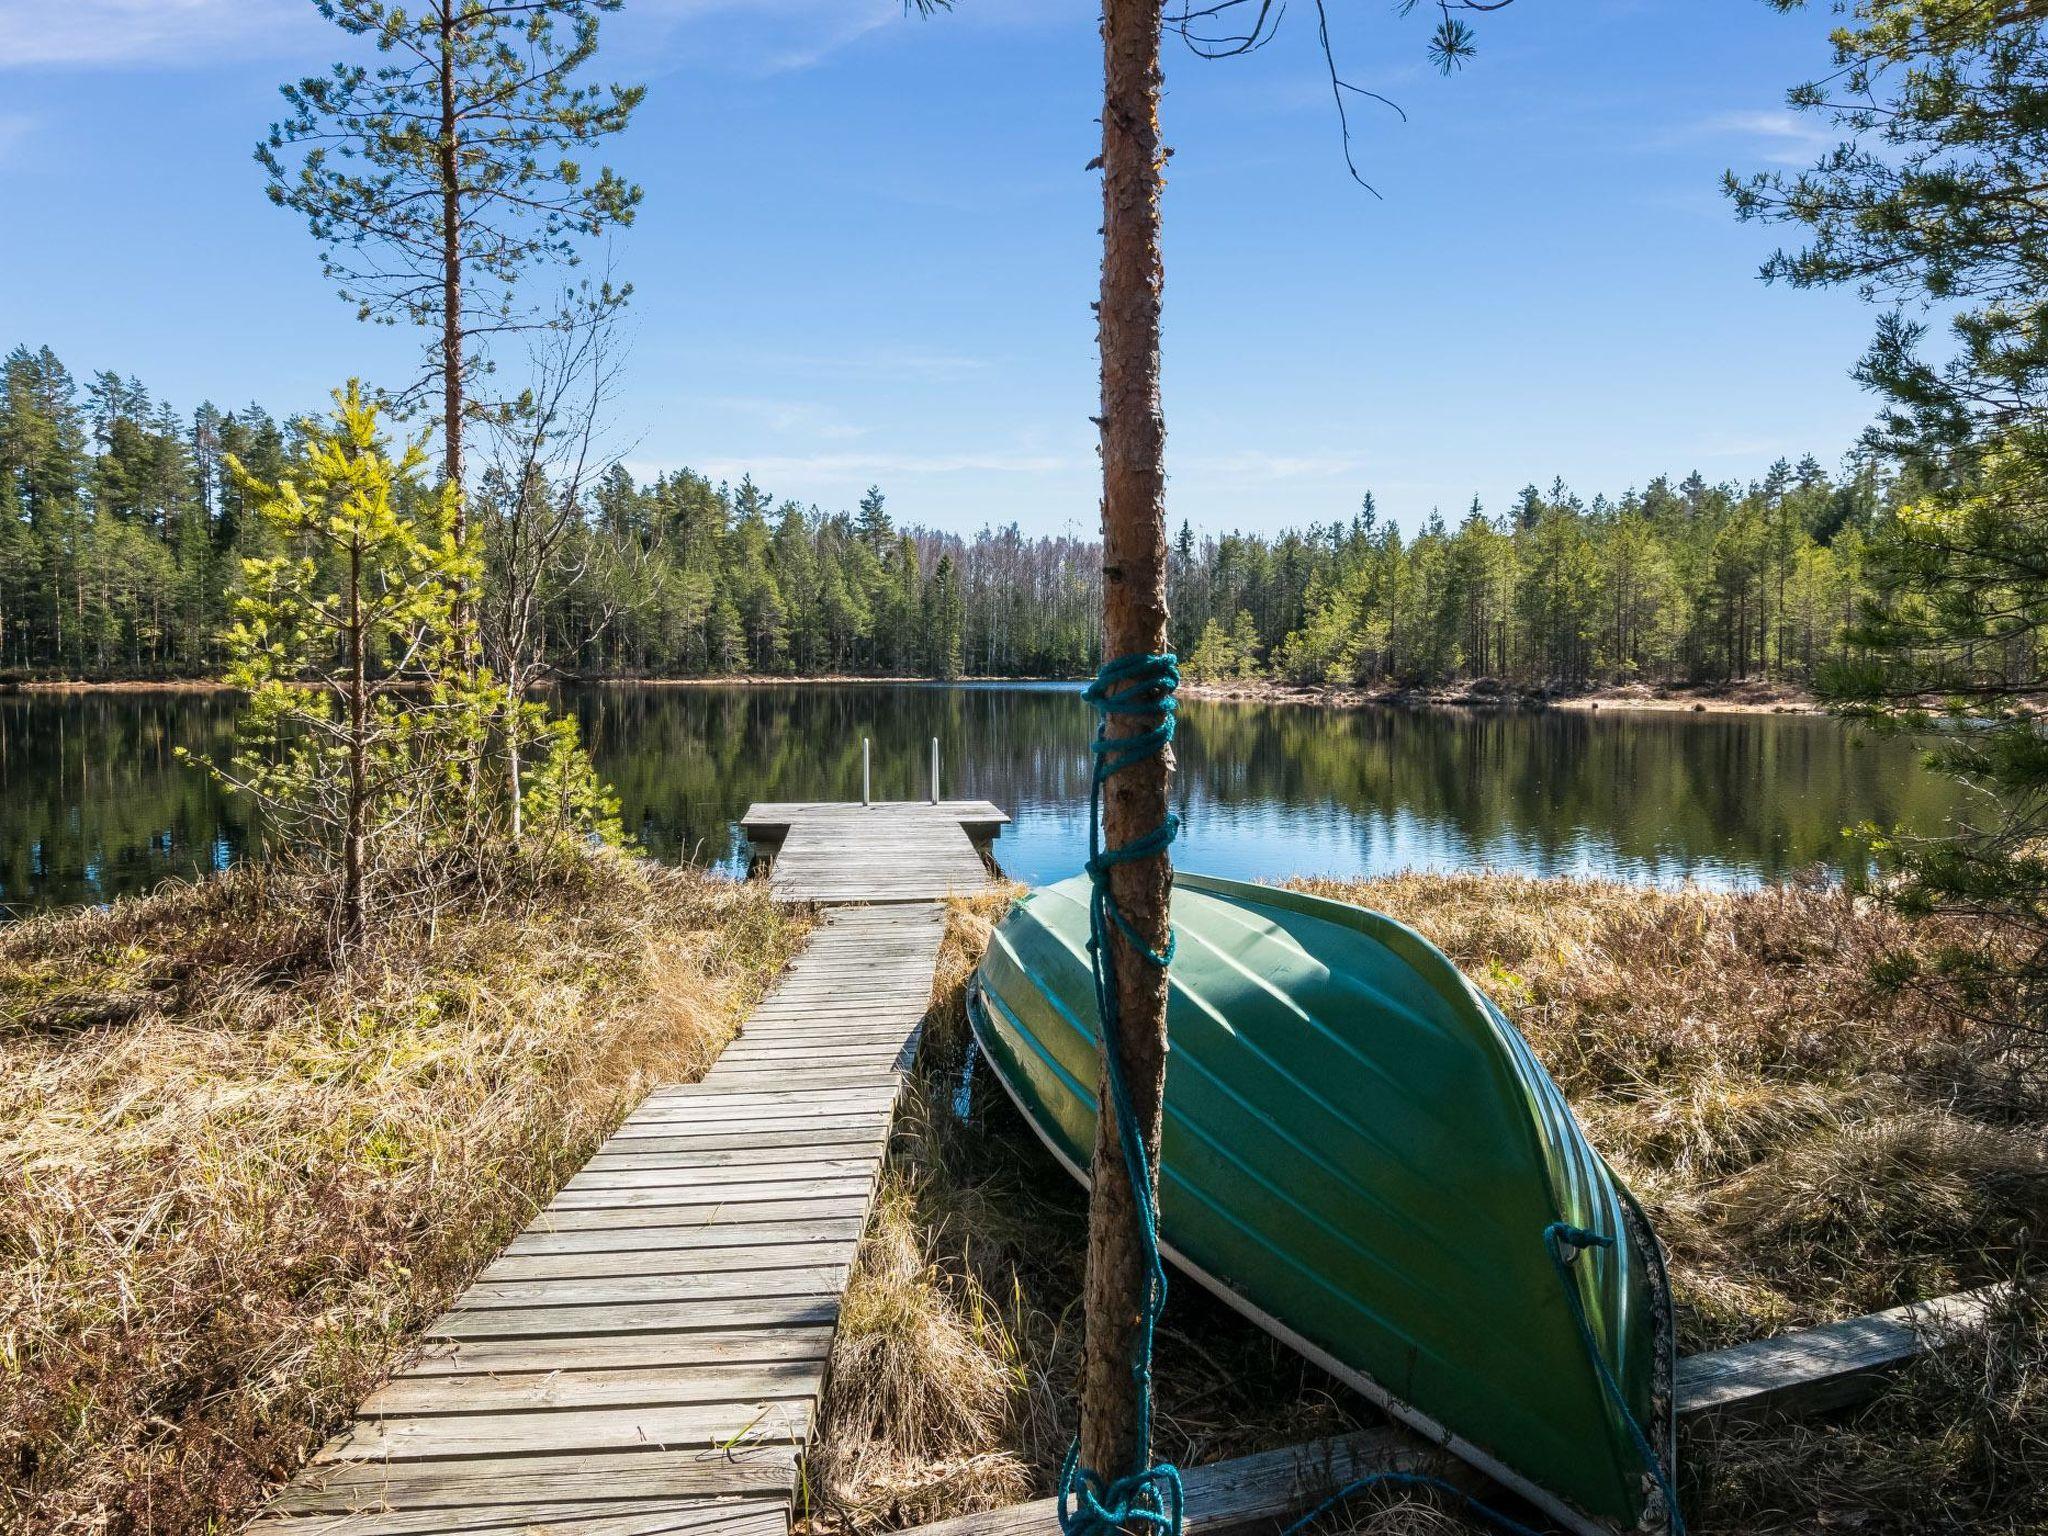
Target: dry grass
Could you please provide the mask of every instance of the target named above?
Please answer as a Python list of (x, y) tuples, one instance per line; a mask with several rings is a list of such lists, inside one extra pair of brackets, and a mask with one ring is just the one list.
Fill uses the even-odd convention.
[[(1898, 976), (1953, 936), (1837, 890), (1790, 886), (1734, 895), (1508, 877), (1415, 875), (1307, 888), (1384, 910), (1422, 929), (1509, 1012), (1570, 1097), (1593, 1139), (1648, 1204), (1672, 1252), (1683, 1350), (1692, 1352), (2019, 1274), (2048, 1209), (2048, 1096), (2028, 1063), (1948, 1017)], [(984, 1353), (972, 1366), (948, 1350), (920, 1365), (936, 1379), (1007, 1383), (997, 1412), (977, 1388), (979, 1438), (961, 1418), (941, 1447), (848, 1408), (868, 1392), (857, 1329), (845, 1328), (816, 1469), (819, 1529), (865, 1532), (1046, 1493), (1073, 1426), (1068, 1398), (1078, 1358), (1085, 1210), (984, 1072), (967, 1066), (960, 992), (1000, 903), (956, 910), (920, 1068), (921, 1096), (894, 1159), (911, 1230), (892, 1212), (886, 1241), (907, 1262), (866, 1266), (856, 1289), (918, 1290), (922, 1307)], [(1687, 1511), (1696, 1532), (2048, 1530), (2048, 1318), (2028, 1302), (1980, 1341), (1914, 1370), (1866, 1410), (1828, 1423), (1688, 1433), (1683, 1453)], [(1161, 1453), (1190, 1465), (1369, 1422), (1371, 1410), (1185, 1282), (1174, 1289), (1158, 1360)], [(1323, 1528), (1391, 1535), (1481, 1528), (1424, 1499), (1390, 1496), (1326, 1521)], [(914, 1404), (923, 1388), (897, 1383), (895, 1401)]]
[(257, 870), (0, 932), (0, 1356), (0, 1526), (11, 1531), (198, 1531), (229, 1526), (334, 1430), (402, 1355), (409, 1339), (566, 1177), (652, 1082), (699, 1073), (801, 934), (757, 889), (599, 854), (513, 874), (484, 911), (444, 915), (431, 932), (388, 937), (344, 973), (320, 963), (321, 937), (299, 893)]

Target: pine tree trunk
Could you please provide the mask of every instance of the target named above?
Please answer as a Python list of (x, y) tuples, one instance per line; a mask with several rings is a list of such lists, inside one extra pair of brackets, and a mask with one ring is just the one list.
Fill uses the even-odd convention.
[[(462, 276), (462, 212), (460, 199), (458, 122), (455, 93), (456, 0), (442, 0), (440, 13), (438, 170), (442, 197), (442, 355), (444, 431), (444, 478), (456, 493), (452, 534), (459, 550), (467, 547), (468, 522), (464, 502)], [(460, 665), (465, 674), (474, 664), (471, 597), (466, 576), (457, 590), (453, 616)]]
[[(1102, 27), (1105, 48), (1103, 261), (1098, 319), (1101, 357), (1105, 658), (1164, 650), (1167, 632), (1163, 430), (1159, 388), (1161, 286), (1160, 205), (1164, 160), (1159, 128), (1161, 10), (1157, 0), (1105, 0)], [(1146, 1284), (1133, 1204), (1105, 1082), (1093, 1165), (1080, 1442), (1081, 1463), (1112, 1479), (1130, 1469), (1139, 1430), (1130, 1355)], [(1120, 1014), (1121, 1060), (1135, 1115), (1156, 1169), (1165, 1063), (1165, 977), (1113, 931), (1109, 943)], [(1125, 844), (1159, 827), (1167, 813), (1168, 759), (1149, 758), (1111, 779), (1105, 789), (1104, 832), (1109, 847)], [(1172, 870), (1163, 855), (1117, 866), (1110, 877), (1115, 898), (1140, 935), (1156, 949), (1164, 948)], [(1111, 734), (1136, 734), (1154, 723), (1143, 717), (1111, 717)]]

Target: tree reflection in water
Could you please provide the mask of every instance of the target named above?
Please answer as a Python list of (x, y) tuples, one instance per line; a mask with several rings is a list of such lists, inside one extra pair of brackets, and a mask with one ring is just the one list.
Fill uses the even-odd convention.
[[(1840, 829), (1864, 821), (1934, 826), (1957, 804), (1952, 787), (1920, 770), (1911, 744), (1870, 739), (1832, 720), (1800, 716), (1366, 710), (1353, 712), (1187, 700), (1178, 752), (1183, 867), (1243, 877), (1369, 873), (1414, 865), (1734, 882), (1776, 878), (1852, 856)], [(572, 689), (569, 693), (601, 770), (620, 791), (629, 828), (651, 854), (745, 868), (736, 820), (750, 800), (859, 798), (861, 737), (872, 737), (878, 798), (923, 798), (928, 791), (928, 740), (941, 738), (945, 794), (992, 799), (1017, 818), (996, 848), (1006, 872), (1032, 882), (1075, 873), (1085, 841), (1087, 711), (1069, 686), (711, 686)], [(107, 898), (243, 856), (254, 844), (246, 815), (171, 750), (222, 751), (235, 705), (223, 694), (0, 695), (0, 899), (16, 911)]]

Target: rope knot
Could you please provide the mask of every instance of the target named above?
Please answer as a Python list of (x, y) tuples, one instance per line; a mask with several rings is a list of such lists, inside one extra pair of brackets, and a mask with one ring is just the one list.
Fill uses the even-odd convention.
[(1183, 1486), (1178, 1468), (1170, 1464), (1158, 1463), (1105, 1483), (1098, 1473), (1078, 1465), (1078, 1441), (1069, 1449), (1061, 1470), (1058, 1516), (1063, 1536), (1116, 1536), (1145, 1527), (1168, 1533), (1180, 1531), (1183, 1517)]

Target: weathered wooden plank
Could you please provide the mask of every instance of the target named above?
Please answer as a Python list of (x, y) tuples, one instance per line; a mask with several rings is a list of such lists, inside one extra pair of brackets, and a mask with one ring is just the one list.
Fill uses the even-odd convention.
[[(736, 1054), (721, 1063), (720, 1071), (728, 1071), (734, 1061), (746, 1060), (775, 1060), (799, 1065), (807, 1061), (857, 1061), (864, 1056), (891, 1056), (920, 1035), (922, 1020), (913, 1020), (869, 1036), (853, 1037), (824, 1033), (800, 1036), (762, 1035), (728, 1048)], [(730, 1077), (718, 1080), (730, 1085)]]
[[(772, 1021), (734, 1040), (727, 1049), (751, 1054), (770, 1048), (789, 1053), (865, 1048), (880, 1049), (917, 1036), (927, 1017), (922, 1010), (878, 1022), (828, 1014), (799, 1020)], [(720, 1056), (720, 1070), (729, 1064), (725, 1056)]]
[(813, 1032), (761, 1033), (733, 1043), (721, 1058), (718, 1071), (728, 1071), (734, 1061), (749, 1058), (771, 1058), (795, 1062), (857, 1059), (862, 1054), (890, 1054), (918, 1033), (922, 1018), (900, 1021), (885, 1029), (869, 1031), (835, 1030), (829, 1025)]
[(505, 1257), (613, 1252), (694, 1252), (775, 1244), (823, 1243), (858, 1239), (865, 1211), (865, 1201), (849, 1211), (826, 1218), (799, 1216), (777, 1207), (779, 1219), (709, 1223), (689, 1222), (664, 1225), (587, 1224), (575, 1229), (531, 1228), (515, 1237), (503, 1252)]
[(853, 1116), (805, 1115), (795, 1113), (724, 1125), (648, 1125), (624, 1128), (604, 1145), (605, 1149), (632, 1152), (665, 1148), (710, 1150), (758, 1147), (763, 1149), (789, 1144), (780, 1139), (799, 1135), (810, 1129), (837, 1139), (852, 1135), (886, 1134), (879, 1114)]
[(753, 1105), (754, 1115), (728, 1111), (721, 1114), (687, 1114), (683, 1112), (652, 1114), (618, 1127), (611, 1143), (654, 1137), (729, 1137), (761, 1130), (787, 1130), (798, 1124), (815, 1124), (819, 1130), (862, 1130), (885, 1123), (900, 1091), (894, 1088), (858, 1112), (828, 1108), (806, 1117), (800, 1109), (778, 1115)]
[(786, 1536), (788, 1518), (784, 1500), (775, 1497), (739, 1499), (651, 1500), (618, 1499), (357, 1513), (265, 1516), (245, 1527), (247, 1536), (439, 1536), (668, 1536), (672, 1533), (700, 1533), (704, 1536)]
[(753, 1402), (673, 1404), (616, 1409), (582, 1409), (361, 1419), (319, 1452), (315, 1462), (352, 1461), (395, 1462), (540, 1453), (727, 1448), (744, 1445), (798, 1444), (807, 1436), (811, 1412), (808, 1401), (782, 1399)]
[(806, 1201), (865, 1196), (875, 1176), (871, 1169), (854, 1176), (826, 1176), (754, 1181), (743, 1177), (745, 1170), (725, 1170), (714, 1180), (640, 1189), (564, 1189), (547, 1209), (555, 1218), (578, 1211), (719, 1206), (733, 1202)]
[(637, 1119), (649, 1114), (684, 1111), (706, 1113), (747, 1111), (768, 1112), (803, 1106), (829, 1113), (874, 1109), (889, 1096), (875, 1089), (847, 1089), (825, 1094), (800, 1106), (793, 1106), (784, 1097), (752, 1088), (721, 1083), (709, 1078), (686, 1087), (656, 1090), (632, 1118)]
[(790, 1328), (833, 1324), (838, 1317), (839, 1297), (808, 1295), (695, 1300), (686, 1302), (449, 1311), (426, 1329), (428, 1338), (459, 1340), (573, 1338), (622, 1333), (652, 1333)]
[[(1376, 1430), (1182, 1470), (1187, 1515), (1182, 1530), (1190, 1535), (1238, 1530), (1255, 1521), (1299, 1511), (1348, 1482), (1375, 1472), (1425, 1472), (1440, 1475), (1450, 1471), (1441, 1453), (1397, 1429)], [(1055, 1499), (1029, 1502), (916, 1527), (907, 1536), (1040, 1536), (1059, 1529)]]
[[(782, 1070), (837, 1074), (836, 1080), (818, 1083), (820, 1089), (869, 1087), (890, 1089), (890, 1103), (899, 1085), (886, 1069), (867, 1065), (856, 1057), (835, 1054), (831, 1048), (826, 1047), (743, 1066), (740, 1059), (719, 1064), (717, 1082), (724, 1087), (769, 1087), (758, 1080), (760, 1072)], [(910, 1039), (910, 1032), (906, 1030), (903, 1040)], [(875, 1047), (866, 1047), (871, 1054)]]
[(761, 1101), (728, 1105), (712, 1098), (696, 1103), (671, 1100), (646, 1106), (620, 1127), (619, 1134), (723, 1134), (735, 1129), (773, 1129), (780, 1123), (808, 1116), (813, 1123), (836, 1122), (865, 1126), (877, 1125), (887, 1118), (901, 1085), (869, 1085), (821, 1090), (813, 1096), (815, 1103), (772, 1090), (765, 1092), (758, 1085), (724, 1084), (722, 1093)]
[(699, 1087), (689, 1096), (662, 1093), (634, 1112), (627, 1124), (642, 1125), (721, 1116), (748, 1122), (808, 1110), (818, 1115), (885, 1112), (895, 1093), (885, 1087), (853, 1087), (821, 1091), (796, 1104), (786, 1096), (749, 1086), (713, 1084)]
[(757, 1012), (735, 1039), (755, 1039), (768, 1034), (813, 1034), (832, 1029), (878, 1034), (906, 1028), (918, 1021), (928, 1009), (927, 997), (899, 1003), (882, 1003), (870, 1000), (852, 1003), (823, 996), (815, 1000), (793, 1000), (766, 1006)]
[(716, 1272), (708, 1274), (550, 1277), (537, 1279), (480, 1281), (464, 1292), (455, 1303), (456, 1310), (556, 1307), (781, 1297), (836, 1296), (846, 1288), (846, 1265)]
[(1677, 1365), (1678, 1412), (1732, 1417), (1823, 1412), (1869, 1395), (1889, 1371), (1958, 1333), (1976, 1329), (2011, 1292), (2010, 1286), (1996, 1285), (1685, 1358)]
[(459, 1376), (401, 1375), (364, 1402), (358, 1417), (412, 1417), (435, 1414), (466, 1414), (563, 1408), (630, 1407), (669, 1404), (781, 1400), (806, 1401), (815, 1397), (821, 1382), (816, 1360), (723, 1364), (701, 1363), (632, 1368), (479, 1373)]
[(441, 1341), (431, 1344), (407, 1370), (410, 1377), (464, 1376), (558, 1370), (566, 1371), (703, 1366), (718, 1368), (793, 1362), (807, 1363), (821, 1372), (830, 1350), (832, 1331), (828, 1325), (789, 1328), (740, 1329), (712, 1332), (595, 1335), (538, 1340), (500, 1339)]
[(797, 1067), (834, 1064), (858, 1066), (870, 1059), (891, 1060), (917, 1033), (917, 1025), (913, 1022), (873, 1038), (855, 1039), (825, 1037), (785, 1039), (768, 1035), (730, 1048), (731, 1054), (720, 1061), (721, 1083), (732, 1083), (731, 1071), (740, 1062)]
[[(1874, 1389), (1885, 1371), (1982, 1323), (2008, 1289), (1996, 1286), (1683, 1359), (1678, 1368), (1678, 1410), (1685, 1415), (1760, 1410), (1802, 1414), (1841, 1406)], [(1478, 1476), (1402, 1430), (1392, 1427), (1183, 1470), (1188, 1533), (1240, 1530), (1294, 1515), (1347, 1484), (1375, 1472), (1424, 1470), (1472, 1485)], [(916, 1527), (905, 1536), (1039, 1536), (1058, 1525), (1055, 1500), (1040, 1500)]]
[(857, 1240), (845, 1241), (676, 1250), (672, 1248), (620, 1252), (590, 1251), (559, 1254), (505, 1254), (488, 1265), (479, 1278), (480, 1283), (506, 1283), (545, 1279), (654, 1274), (682, 1277), (791, 1268), (845, 1267), (857, 1256)]
[(794, 1488), (797, 1448), (792, 1445), (750, 1445), (727, 1455), (708, 1455), (700, 1450), (656, 1450), (475, 1459), (471, 1461), (406, 1463), (339, 1461), (312, 1466), (282, 1493), (272, 1508), (277, 1514), (488, 1506), (615, 1497), (627, 1486), (644, 1499), (703, 1497), (709, 1495), (786, 1495)]
[(908, 1046), (902, 1042), (885, 1048), (867, 1047), (855, 1050), (799, 1053), (795, 1055), (751, 1053), (726, 1065), (727, 1081), (771, 1081), (793, 1088), (844, 1080), (857, 1073), (861, 1080), (889, 1080), (896, 1071), (896, 1063), (905, 1056)]
[(876, 1165), (872, 1158), (837, 1159), (807, 1158), (797, 1155), (762, 1164), (728, 1163), (708, 1167), (692, 1166), (622, 1169), (586, 1169), (574, 1176), (564, 1188), (566, 1192), (684, 1189), (699, 1192), (768, 1183), (870, 1178)]
[(886, 1067), (812, 1065), (808, 1066), (771, 1066), (734, 1068), (727, 1072), (725, 1081), (752, 1084), (771, 1084), (790, 1090), (837, 1086), (849, 1083), (894, 1083), (895, 1075), (893, 1069)]
[(774, 1145), (705, 1148), (686, 1145), (627, 1150), (609, 1146), (595, 1155), (586, 1167), (591, 1170), (668, 1168), (709, 1170), (722, 1168), (784, 1164), (792, 1155), (808, 1152), (825, 1159), (839, 1159), (866, 1155), (879, 1156), (886, 1146), (886, 1133), (879, 1130), (858, 1140), (791, 1136)]
[(567, 1209), (552, 1207), (540, 1214), (529, 1230), (535, 1233), (611, 1232), (639, 1228), (707, 1228), (728, 1224), (752, 1227), (764, 1223), (863, 1220), (867, 1212), (868, 1192), (864, 1190), (857, 1195), (782, 1199), (734, 1199), (711, 1204)]
[(921, 1005), (885, 1014), (858, 1014), (842, 1009), (812, 1015), (768, 1016), (734, 1038), (734, 1043), (755, 1044), (770, 1040), (802, 1043), (819, 1040), (878, 1041), (892, 1036), (900, 1039), (917, 1030), (925, 1020), (927, 1010)]
[(886, 1133), (901, 1086), (894, 1082), (878, 1103), (864, 1109), (818, 1111), (806, 1117), (798, 1107), (748, 1116), (733, 1114), (710, 1118), (666, 1112), (623, 1127), (600, 1148), (601, 1153), (644, 1151), (644, 1147), (629, 1145), (637, 1141), (696, 1139), (701, 1146), (713, 1139), (762, 1138), (755, 1143), (761, 1150), (776, 1147), (776, 1139), (808, 1126), (835, 1141), (864, 1142)]
[(849, 977), (813, 994), (808, 992), (765, 1002), (750, 1018), (740, 1033), (760, 1032), (767, 1024), (781, 1025), (801, 1022), (854, 1024), (866, 1021), (879, 1028), (922, 1013), (930, 1007), (930, 994), (923, 992), (895, 997), (865, 997), (858, 994), (859, 980)]

